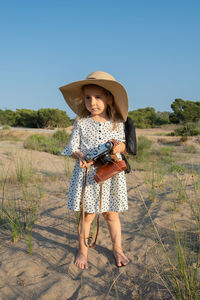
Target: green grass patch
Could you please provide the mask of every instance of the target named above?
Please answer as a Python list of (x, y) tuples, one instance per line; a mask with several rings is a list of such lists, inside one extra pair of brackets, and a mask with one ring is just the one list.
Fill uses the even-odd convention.
[(66, 145), (68, 141), (70, 136), (68, 135), (64, 129), (62, 130), (58, 130), (49, 138), (46, 137), (42, 135), (36, 134), (32, 135), (29, 137), (27, 139), (24, 143), (24, 147), (27, 149), (30, 149), (39, 151), (46, 152), (56, 155), (60, 155), (62, 153), (61, 152)]
[(174, 164), (170, 166), (169, 169), (169, 173), (175, 173), (184, 174), (186, 171), (186, 166), (184, 165), (178, 164)]

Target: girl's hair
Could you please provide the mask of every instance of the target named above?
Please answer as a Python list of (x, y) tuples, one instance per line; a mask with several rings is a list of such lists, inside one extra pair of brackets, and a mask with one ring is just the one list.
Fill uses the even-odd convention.
[[(119, 120), (122, 121), (122, 117), (120, 115), (117, 111), (115, 106), (114, 97), (111, 92), (110, 92), (106, 89), (100, 86), (94, 84), (90, 84), (88, 85), (84, 85), (82, 88), (81, 98), (84, 100), (85, 95), (84, 94), (84, 89), (88, 87), (96, 87), (101, 89), (106, 95), (108, 99), (107, 114), (109, 118), (113, 121), (113, 130), (115, 129)], [(89, 111), (87, 110), (85, 106), (84, 107), (84, 108), (80, 115), (81, 117), (85, 117), (89, 115)]]

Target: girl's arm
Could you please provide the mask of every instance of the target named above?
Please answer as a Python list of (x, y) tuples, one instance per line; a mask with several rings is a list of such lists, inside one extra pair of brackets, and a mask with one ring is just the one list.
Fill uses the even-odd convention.
[(88, 167), (93, 164), (93, 161), (89, 162), (89, 163), (85, 160), (85, 156), (84, 155), (81, 151), (76, 151), (78, 152), (74, 152), (71, 156), (72, 158), (80, 160), (79, 161), (79, 166), (82, 168)]
[(85, 160), (83, 159), (85, 158), (83, 153), (81, 151), (77, 151), (73, 153), (72, 153), (71, 157), (75, 159), (81, 160)]

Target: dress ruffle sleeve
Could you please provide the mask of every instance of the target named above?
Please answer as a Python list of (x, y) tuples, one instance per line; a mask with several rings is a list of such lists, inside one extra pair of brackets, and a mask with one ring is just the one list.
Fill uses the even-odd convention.
[(67, 156), (71, 156), (74, 152), (79, 151), (80, 151), (80, 132), (79, 122), (77, 121), (74, 126), (71, 134), (70, 139), (68, 143), (61, 153), (63, 155)]

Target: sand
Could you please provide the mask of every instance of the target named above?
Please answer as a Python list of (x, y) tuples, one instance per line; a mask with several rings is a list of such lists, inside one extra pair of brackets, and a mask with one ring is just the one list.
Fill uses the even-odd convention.
[[(9, 166), (12, 170), (12, 164), (16, 157), (24, 157), (27, 161), (31, 158), (38, 175), (45, 176), (44, 184), (45, 194), (41, 202), (40, 214), (33, 228), (32, 236), (33, 250), (32, 256), (29, 254), (27, 246), (23, 239), (13, 244), (10, 232), (0, 227), (0, 300), (38, 299), (43, 300), (86, 299), (90, 300), (100, 299), (172, 299), (155, 270), (156, 260), (152, 252), (156, 254), (155, 247), (157, 240), (150, 220), (147, 213), (147, 209), (156, 225), (163, 240), (169, 248), (174, 242), (174, 236), (171, 226), (171, 219), (169, 211), (169, 198), (166, 192), (159, 195), (158, 201), (150, 201), (145, 183), (143, 170), (133, 170), (127, 177), (129, 207), (128, 211), (120, 214), (122, 229), (124, 251), (131, 261), (126, 267), (120, 268), (116, 267), (107, 226), (101, 215), (100, 233), (95, 249), (89, 249), (89, 270), (80, 270), (74, 264), (74, 260), (77, 250), (77, 221), (74, 214), (66, 210), (66, 191), (68, 184), (65, 174), (66, 170), (63, 157), (23, 149), (23, 141), (0, 141), (0, 159), (1, 166)], [(183, 203), (174, 213), (176, 219), (182, 229), (188, 228), (189, 211), (187, 203)], [(160, 137), (153, 132), (153, 140)], [(196, 160), (199, 165), (199, 155)]]

